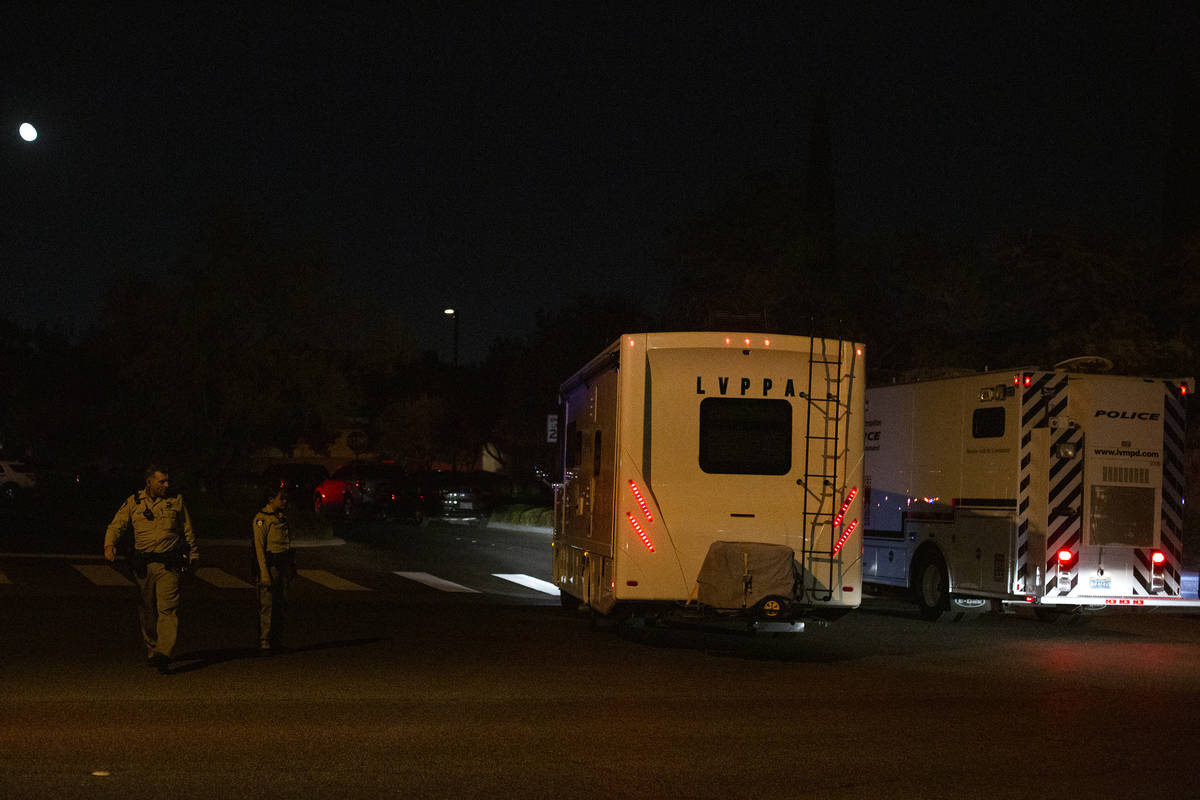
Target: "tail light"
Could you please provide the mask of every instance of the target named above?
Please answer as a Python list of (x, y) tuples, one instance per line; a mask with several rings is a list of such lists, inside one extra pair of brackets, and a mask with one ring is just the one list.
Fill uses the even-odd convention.
[(643, 527), (631, 513), (627, 512), (627, 518), (634, 530), (648, 550), (651, 552), (655, 551), (654, 545), (647, 535)]
[(837, 541), (833, 551), (833, 555), (836, 556), (840, 551), (858, 525), (858, 521), (856, 518), (841, 535)]
[[(858, 487), (852, 487), (834, 518), (832, 524), (835, 532), (838, 527), (840, 527), (850, 507), (858, 493)], [(840, 551), (848, 540), (858, 525), (858, 520), (854, 519), (841, 534), (834, 545), (831, 555), (836, 556)]]
[(858, 487), (853, 487), (845, 499), (833, 521), (834, 528), (840, 526), (848, 509), (858, 493)]
[(641, 492), (639, 487), (635, 481), (630, 480), (629, 484), (632, 493), (639, 507), (645, 516), (647, 522), (653, 522), (654, 518)]
[(1154, 551), (1151, 557), (1151, 591), (1155, 593), (1162, 592), (1165, 588), (1165, 569), (1166, 558), (1164, 553), (1160, 551)]
[(1057, 587), (1060, 592), (1068, 593), (1072, 587), (1073, 571), (1076, 560), (1076, 555), (1073, 551), (1064, 548), (1059, 550), (1056, 557), (1057, 565)]

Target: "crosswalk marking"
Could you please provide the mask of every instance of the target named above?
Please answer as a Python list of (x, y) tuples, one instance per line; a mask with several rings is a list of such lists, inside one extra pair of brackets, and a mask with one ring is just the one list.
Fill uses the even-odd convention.
[[(110, 564), (71, 564), (72, 568), (94, 585), (104, 587), (128, 587), (133, 585), (132, 581), (123, 573)], [(253, 589), (254, 585), (237, 576), (218, 567), (205, 566), (196, 568), (194, 574), (198, 580), (218, 589), (246, 590)], [(443, 592), (470, 594), (486, 594), (486, 592), (439, 577), (427, 572), (409, 571), (394, 571), (395, 575)], [(328, 571), (319, 569), (299, 569), (296, 573), (307, 580), (334, 591), (375, 591), (371, 588), (340, 577)], [(492, 573), (492, 576), (548, 595), (559, 596), (559, 590), (554, 584), (525, 574)], [(15, 585), (9, 576), (0, 570), (0, 585)]]
[(194, 575), (199, 579), (219, 588), (252, 589), (252, 585), (225, 571), (214, 567), (197, 567)]
[(560, 596), (560, 590), (552, 583), (523, 574), (503, 574), (493, 573), (493, 577), (500, 578), (549, 595)]
[(100, 586), (133, 586), (132, 582), (111, 566), (100, 564), (73, 564), (72, 567), (94, 584)]
[(469, 593), (480, 593), (478, 590), (467, 587), (432, 575), (424, 572), (414, 572), (396, 571), (395, 574), (442, 591), (450, 592)]
[(300, 576), (333, 590), (344, 591), (372, 591), (368, 588), (344, 579), (324, 570), (302, 569), (296, 571)]

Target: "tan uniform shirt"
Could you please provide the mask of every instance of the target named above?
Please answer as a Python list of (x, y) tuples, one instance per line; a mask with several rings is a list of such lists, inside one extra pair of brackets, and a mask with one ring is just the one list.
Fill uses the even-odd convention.
[(115, 515), (105, 534), (105, 547), (116, 546), (118, 540), (132, 528), (134, 548), (139, 551), (154, 553), (165, 553), (177, 549), (186, 549), (194, 560), (199, 555), (189, 513), (181, 496), (153, 499), (140, 491), (128, 498)]
[(283, 553), (290, 549), (291, 543), (289, 530), (285, 519), (280, 514), (269, 512), (265, 508), (255, 515), (253, 523), (253, 534), (256, 552)]

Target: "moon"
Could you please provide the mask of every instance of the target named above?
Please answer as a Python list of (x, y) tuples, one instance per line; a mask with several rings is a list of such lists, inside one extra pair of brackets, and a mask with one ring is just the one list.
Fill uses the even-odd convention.
[(24, 122), (19, 127), (19, 134), (24, 141), (31, 142), (37, 139), (38, 133), (36, 128), (30, 123)]

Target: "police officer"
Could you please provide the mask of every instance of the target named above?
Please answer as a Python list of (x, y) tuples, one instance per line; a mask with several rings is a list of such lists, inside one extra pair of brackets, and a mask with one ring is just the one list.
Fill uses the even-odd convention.
[(254, 516), (252, 531), (254, 566), (257, 576), (259, 607), (259, 654), (269, 655), (282, 649), (280, 641), (286, 617), (290, 584), (295, 571), (293, 554), (289, 529), (283, 511), (287, 504), (286, 489), (276, 485), (266, 489), (267, 501), (263, 509)]
[(169, 496), (169, 473), (165, 467), (152, 465), (145, 471), (145, 489), (129, 497), (116, 513), (105, 534), (104, 555), (110, 563), (116, 560), (118, 542), (132, 529), (132, 548), (126, 547), (128, 561), (135, 576), (140, 599), (139, 617), (149, 665), (163, 674), (169, 674), (169, 664), (177, 639), (181, 575), (199, 556), (190, 516), (181, 496)]

